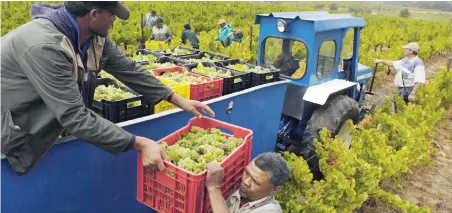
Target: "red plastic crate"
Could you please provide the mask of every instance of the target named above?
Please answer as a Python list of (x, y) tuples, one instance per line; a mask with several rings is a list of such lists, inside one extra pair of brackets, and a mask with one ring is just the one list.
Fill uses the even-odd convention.
[(209, 80), (209, 82), (196, 84), (190, 83), (190, 99), (193, 100), (204, 101), (212, 99), (218, 97), (222, 96), (223, 90), (223, 78), (216, 78), (212, 79), (195, 73), (189, 72), (186, 68), (179, 66), (175, 67), (158, 68), (153, 70), (156, 76), (160, 76), (166, 72), (182, 72), (180, 73), (188, 72), (185, 74), (196, 77), (201, 77), (204, 79)]
[[(138, 157), (137, 182), (137, 200), (151, 208), (163, 213), (207, 213), (211, 211), (210, 202), (205, 185), (206, 171), (196, 174), (176, 166), (169, 161), (164, 162), (166, 168), (175, 174), (172, 176), (164, 172), (156, 171), (151, 171), (143, 167), (140, 154)], [(231, 131), (234, 137), (240, 138), (244, 139), (244, 143), (237, 148), (220, 163), (224, 170), (224, 176), (221, 188), (223, 196), (226, 198), (239, 187), (241, 181), (242, 173), (251, 160), (251, 148), (253, 131), (209, 118), (203, 117), (201, 118), (194, 118), (189, 121), (188, 125), (182, 128), (160, 140), (156, 143), (167, 142), (170, 146), (180, 139), (181, 135), (189, 132), (192, 126), (198, 126), (205, 129), (210, 128), (220, 128), (224, 133), (224, 129)], [(226, 137), (230, 135), (225, 133)]]

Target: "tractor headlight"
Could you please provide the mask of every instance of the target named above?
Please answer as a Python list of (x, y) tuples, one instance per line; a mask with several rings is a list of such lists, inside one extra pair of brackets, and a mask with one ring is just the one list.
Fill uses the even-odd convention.
[(278, 31), (282, 33), (282, 32), (286, 32), (288, 30), (287, 27), (287, 23), (282, 19), (278, 19), (277, 22), (277, 27)]

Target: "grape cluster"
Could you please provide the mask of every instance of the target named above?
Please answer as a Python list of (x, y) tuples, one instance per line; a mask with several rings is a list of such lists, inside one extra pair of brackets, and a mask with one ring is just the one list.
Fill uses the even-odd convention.
[[(98, 101), (104, 100), (111, 101), (121, 100), (134, 97), (136, 96), (132, 93), (124, 91), (119, 88), (117, 88), (113, 85), (106, 86), (102, 85), (96, 87), (95, 93), (94, 95), (94, 99)], [(135, 102), (129, 102), (127, 107), (131, 107), (141, 105), (141, 101), (133, 101)]]
[(139, 54), (134, 56), (133, 58), (132, 56), (132, 60), (136, 62), (146, 62), (153, 63), (155, 59), (155, 57), (154, 56), (150, 54), (144, 55), (140, 53)]
[(193, 52), (189, 50), (185, 50), (178, 47), (174, 48), (174, 50), (169, 49), (165, 51), (166, 54), (179, 55), (192, 54)]
[(172, 163), (182, 168), (195, 173), (203, 172), (208, 162), (220, 162), (233, 151), (244, 142), (243, 139), (232, 137), (226, 137), (220, 130), (215, 128), (203, 129), (194, 125), (190, 132), (182, 135), (180, 140), (175, 143), (174, 145), (170, 146), (165, 142), (162, 143), (162, 146)]
[(218, 70), (214, 67), (206, 67), (201, 64), (203, 63), (199, 63), (196, 68), (192, 69), (193, 72), (203, 75), (213, 78), (220, 77), (224, 78), (228, 78), (232, 77), (232, 73), (230, 71), (226, 71)]
[(267, 73), (272, 72), (272, 70), (258, 66), (251, 68), (245, 64), (234, 64), (236, 65), (231, 65), (227, 66), (228, 68), (242, 72), (246, 72), (261, 73)]
[(180, 83), (184, 82), (191, 83), (195, 84), (204, 83), (208, 81), (207, 79), (200, 77), (191, 76), (187, 74), (187, 72), (182, 73), (178, 72), (165, 72), (161, 77)]
[(112, 75), (102, 70), (103, 71), (99, 72), (99, 74), (101, 77), (102, 78), (107, 78), (115, 80), (119, 85), (124, 86), (125, 86), (122, 82), (117, 79)]
[[(177, 65), (169, 62), (165, 62), (167, 63), (154, 63), (147, 65), (143, 66), (146, 68), (150, 70), (156, 69), (159, 68), (173, 67)], [(154, 73), (152, 72), (151, 72), (152, 74)]]
[(188, 62), (193, 63), (209, 62), (216, 62), (219, 60), (215, 59), (211, 59), (206, 57), (204, 57), (200, 59), (192, 58), (187, 60)]

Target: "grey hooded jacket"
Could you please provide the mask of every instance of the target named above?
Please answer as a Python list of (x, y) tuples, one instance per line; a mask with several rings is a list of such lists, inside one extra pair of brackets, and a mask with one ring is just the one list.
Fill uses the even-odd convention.
[(69, 17), (67, 11), (61, 6), (39, 5), (33, 5), (32, 12), (33, 20), (4, 35), (1, 40), (1, 151), (5, 155), (13, 170), (19, 175), (27, 173), (49, 149), (54, 143), (63, 130), (71, 134), (111, 153), (118, 154), (129, 149), (134, 141), (134, 136), (111, 122), (101, 117), (86, 107), (84, 102), (83, 85), (92, 78), (96, 78), (96, 74), (90, 71), (105, 70), (132, 89), (144, 96), (146, 100), (152, 103), (157, 103), (167, 96), (172, 91), (152, 75), (146, 69), (127, 58), (112, 42), (109, 38), (94, 36), (87, 46), (81, 47), (78, 43), (78, 27), (74, 26), (75, 21)]

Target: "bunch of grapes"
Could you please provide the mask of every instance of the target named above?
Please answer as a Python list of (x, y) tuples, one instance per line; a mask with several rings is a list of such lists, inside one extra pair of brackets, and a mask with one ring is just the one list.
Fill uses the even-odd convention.
[(115, 80), (118, 84), (125, 87), (125, 86), (122, 82), (117, 79), (112, 75), (102, 70), (103, 71), (99, 72), (99, 74), (101, 77), (102, 78), (107, 78)]
[(233, 151), (244, 142), (243, 139), (232, 137), (226, 137), (220, 130), (215, 128), (203, 129), (194, 125), (190, 132), (182, 135), (181, 139), (171, 146), (168, 146), (167, 142), (162, 142), (162, 146), (172, 163), (178, 166), (194, 173), (199, 173), (203, 171), (208, 163), (213, 162), (220, 162)]
[(194, 58), (186, 60), (189, 62), (192, 63), (210, 62), (216, 62), (219, 60), (215, 59), (211, 59), (206, 57), (202, 57), (204, 58), (198, 59)]
[(203, 83), (207, 82), (208, 80), (202, 77), (199, 77), (191, 76), (187, 74), (188, 72), (181, 73), (179, 72), (165, 72), (161, 77), (180, 83), (184, 82), (196, 84)]
[[(94, 99), (98, 101), (104, 100), (111, 101), (121, 100), (134, 97), (136, 96), (132, 93), (124, 91), (119, 88), (117, 88), (113, 85), (109, 85), (108, 87), (103, 85), (101, 85), (96, 87), (95, 93), (94, 95)], [(128, 103), (128, 107), (131, 107), (141, 105), (141, 101), (136, 101)]]
[(178, 65), (168, 62), (165, 63), (154, 63), (147, 65), (143, 66), (146, 68), (150, 70), (151, 70), (159, 68), (173, 67)]
[(136, 62), (149, 62), (150, 64), (154, 62), (155, 58), (156, 57), (150, 54), (144, 55), (140, 53), (137, 55), (136, 55), (133, 57), (131, 59)]
[(175, 48), (173, 49), (175, 50), (168, 49), (164, 52), (167, 54), (177, 55), (181, 55), (192, 54), (193, 52), (189, 50), (182, 49), (178, 47), (177, 47)]
[(199, 63), (196, 68), (192, 69), (193, 72), (206, 76), (213, 78), (220, 77), (224, 78), (228, 78), (232, 77), (232, 73), (230, 71), (226, 71), (218, 70), (214, 67), (206, 67), (201, 64), (203, 63)]
[(227, 66), (228, 68), (242, 72), (246, 72), (261, 73), (267, 73), (272, 72), (272, 70), (258, 66), (251, 68), (245, 64), (234, 64), (236, 65), (231, 65)]

